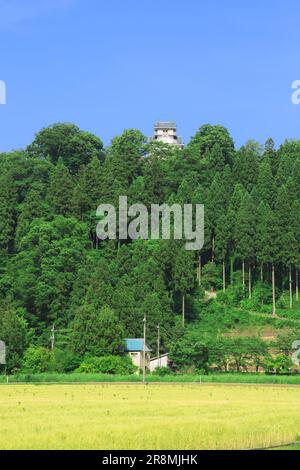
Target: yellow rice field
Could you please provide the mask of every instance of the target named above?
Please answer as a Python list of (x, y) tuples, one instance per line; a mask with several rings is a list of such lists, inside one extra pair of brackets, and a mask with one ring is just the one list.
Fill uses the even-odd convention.
[(154, 384), (146, 386), (134, 384), (81, 384), (77, 385), (0, 385), (0, 449), (117, 449), (124, 450), (139, 449), (158, 450), (185, 449), (189, 450), (204, 449), (240, 449), (257, 448), (287, 443), (300, 439), (300, 387), (214, 385), (166, 384)]

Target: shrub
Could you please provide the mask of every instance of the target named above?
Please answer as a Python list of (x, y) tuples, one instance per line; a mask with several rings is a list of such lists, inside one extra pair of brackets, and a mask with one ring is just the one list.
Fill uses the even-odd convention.
[(290, 370), (290, 367), (293, 365), (290, 359), (286, 356), (282, 354), (274, 358), (269, 358), (265, 360), (264, 365), (265, 370), (266, 374), (272, 375), (273, 374), (279, 375), (284, 374), (289, 374)]
[(272, 290), (269, 284), (267, 284), (263, 282), (258, 282), (255, 286), (252, 293), (252, 298), (257, 304), (259, 306), (272, 304)]
[(80, 373), (102, 373), (115, 375), (118, 374), (123, 375), (127, 375), (134, 374), (137, 370), (136, 366), (134, 366), (130, 357), (128, 356), (105, 356), (101, 357), (88, 357), (84, 360), (76, 371)]
[(262, 305), (259, 310), (260, 313), (267, 313), (271, 314), (272, 312), (272, 305)]
[(284, 296), (285, 295), (281, 295), (279, 299), (276, 304), (279, 309), (285, 309), (287, 306), (287, 302)]
[(252, 311), (257, 311), (259, 307), (259, 305), (255, 299), (245, 299), (240, 302), (240, 307), (245, 310)]
[(153, 371), (153, 375), (156, 375), (162, 377), (170, 374), (171, 372), (169, 368), (167, 367), (158, 367)]
[(197, 301), (205, 299), (205, 290), (202, 286), (198, 286), (195, 291), (195, 297), (197, 300)]
[(67, 373), (72, 372), (79, 367), (81, 360), (81, 358), (76, 354), (68, 350), (65, 350), (55, 349), (53, 355), (53, 370), (56, 372), (63, 373)]
[(24, 356), (23, 365), (22, 369), (27, 372), (36, 373), (40, 373), (52, 370), (53, 368), (53, 353), (47, 349), (42, 347), (35, 347), (33, 346), (28, 348)]
[(219, 292), (217, 297), (218, 301), (225, 304), (229, 306), (238, 306), (241, 301), (243, 300), (244, 296), (243, 290), (241, 285), (233, 285), (227, 287), (226, 292)]

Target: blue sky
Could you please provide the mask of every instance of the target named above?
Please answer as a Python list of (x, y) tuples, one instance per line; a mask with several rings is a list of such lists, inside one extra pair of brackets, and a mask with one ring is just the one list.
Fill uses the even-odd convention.
[(7, 87), (7, 105), (0, 105), (0, 151), (24, 147), (32, 141), (35, 133), (42, 127), (61, 121), (74, 122), (82, 128), (95, 133), (107, 144), (125, 128), (137, 127), (147, 135), (151, 135), (153, 123), (157, 120), (175, 120), (186, 143), (203, 123), (220, 124), (227, 126), (238, 147), (251, 137), (262, 143), (271, 135), (278, 146), (285, 138), (300, 138), (300, 107), (291, 103), (291, 83), (300, 78), (299, 43), (300, 2), (295, 0), (264, 0), (260, 2), (251, 0), (69, 0), (0, 0), (0, 80), (5, 80)]

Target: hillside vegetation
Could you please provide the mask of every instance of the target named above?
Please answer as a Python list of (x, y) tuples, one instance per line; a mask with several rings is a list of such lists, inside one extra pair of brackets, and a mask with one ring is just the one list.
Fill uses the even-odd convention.
[[(7, 344), (7, 365), (1, 371), (31, 373), (84, 371), (117, 374), (132, 374), (135, 370), (124, 355), (124, 338), (143, 336), (143, 317), (147, 314), (147, 341), (155, 356), (158, 323), (161, 331), (160, 352), (170, 351), (173, 372), (244, 371), (265, 371), (270, 374), (294, 372), (290, 359), (293, 341), (300, 338), (300, 311), (298, 287), (298, 272), (300, 263), (300, 141), (285, 141), (277, 150), (271, 138), (262, 146), (251, 140), (238, 150), (227, 130), (221, 126), (204, 125), (196, 133), (184, 149), (156, 142), (149, 143), (141, 132), (134, 129), (126, 130), (105, 149), (99, 138), (70, 124), (56, 124), (40, 131), (27, 149), (0, 154), (0, 337)], [(140, 203), (150, 208), (151, 204), (205, 204), (205, 243), (201, 252), (187, 251), (183, 240), (98, 240), (96, 234), (96, 210), (99, 204), (111, 204), (118, 208), (119, 196), (128, 196), (128, 204)], [(49, 350), (54, 333), (54, 351)]]

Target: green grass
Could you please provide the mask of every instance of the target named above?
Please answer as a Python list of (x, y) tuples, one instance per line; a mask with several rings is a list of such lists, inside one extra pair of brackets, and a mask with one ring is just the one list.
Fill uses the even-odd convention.
[(269, 313), (257, 311), (251, 311), (243, 309), (236, 307), (231, 307), (231, 311), (237, 314), (240, 324), (247, 326), (247, 325), (251, 326), (255, 325), (260, 326), (268, 325), (272, 326), (277, 329), (289, 328), (300, 329), (299, 312), (297, 312), (297, 318), (295, 318), (295, 312), (290, 313), (287, 311), (277, 311), (277, 317), (273, 317), (271, 312)]
[[(176, 383), (174, 382), (185, 383), (214, 383), (267, 384), (281, 384), (300, 385), (300, 375), (290, 376), (270, 376), (263, 374), (256, 374), (218, 373), (220, 374), (201, 375), (170, 375), (164, 376), (148, 375), (146, 379), (149, 382)], [(69, 374), (46, 373), (42, 374), (32, 374), (9, 376), (9, 384), (20, 383), (89, 383), (94, 382), (98, 383), (115, 382), (131, 382), (135, 383), (142, 382), (142, 376), (134, 375), (126, 376), (98, 374), (81, 374), (75, 373)], [(7, 380), (5, 376), (0, 376), (0, 384), (6, 384)]]
[(296, 450), (300, 450), (300, 444), (298, 445), (293, 445), (281, 447), (270, 449), (271, 450), (290, 450), (288, 451)]

